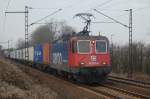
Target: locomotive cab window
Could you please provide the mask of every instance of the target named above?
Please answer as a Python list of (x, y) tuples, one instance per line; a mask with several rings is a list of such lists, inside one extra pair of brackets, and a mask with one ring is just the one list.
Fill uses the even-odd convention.
[(107, 45), (106, 41), (102, 40), (97, 40), (96, 43), (96, 53), (106, 53), (107, 51)]
[(89, 53), (90, 53), (90, 49), (91, 51), (90, 46), (90, 40), (78, 40), (78, 44), (77, 42), (78, 48), (78, 53), (84, 54)]

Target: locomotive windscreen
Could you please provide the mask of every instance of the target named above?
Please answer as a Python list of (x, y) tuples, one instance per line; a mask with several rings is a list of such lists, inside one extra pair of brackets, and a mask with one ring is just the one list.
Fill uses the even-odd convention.
[(96, 43), (96, 52), (100, 53), (104, 53), (108, 50), (107, 49), (106, 41), (97, 40)]
[(78, 40), (78, 52), (81, 53), (90, 53), (90, 40)]

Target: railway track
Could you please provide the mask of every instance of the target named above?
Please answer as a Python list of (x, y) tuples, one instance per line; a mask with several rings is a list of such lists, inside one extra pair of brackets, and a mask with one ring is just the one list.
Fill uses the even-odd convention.
[[(127, 90), (113, 86), (113, 85), (105, 83), (103, 84), (99, 84), (95, 86), (80, 84), (76, 84), (78, 83), (74, 84), (75, 85), (79, 86), (77, 87), (79, 88), (87, 90), (89, 90), (93, 93), (96, 93), (96, 95), (101, 95), (105, 96), (109, 98), (122, 99), (122, 97), (127, 97), (124, 99), (128, 99), (131, 98), (129, 99), (139, 98), (146, 99), (150, 99), (150, 96), (145, 95), (137, 93), (133, 91)], [(71, 83), (75, 83), (73, 82), (71, 81)], [(65, 80), (64, 78), (63, 80)], [(127, 84), (129, 84), (128, 82)], [(106, 90), (103, 90), (104, 89)]]
[[(125, 99), (140, 99), (138, 98), (145, 99), (150, 99), (150, 97), (146, 95), (140, 94), (133, 91), (127, 90), (113, 86), (110, 86), (112, 85), (105, 83), (107, 84), (103, 83), (105, 84), (98, 84), (94, 85), (96, 84), (92, 85), (94, 84), (91, 85), (81, 84), (71, 80), (64, 78), (60, 78), (62, 77), (56, 76), (63, 80), (66, 80), (72, 83), (73, 84), (79, 86), (77, 87), (85, 90), (89, 90), (93, 93), (96, 93), (96, 95), (101, 95), (105, 96), (109, 98), (118, 99), (123, 99), (122, 97), (126, 97)], [(103, 90), (104, 89), (106, 90)]]
[[(110, 98), (119, 99), (123, 99), (119, 96), (111, 93), (111, 92), (100, 90), (94, 87), (88, 86), (83, 86), (79, 88), (85, 88), (86, 90), (90, 90), (94, 92), (95, 93), (106, 96), (106, 97)], [(103, 88), (102, 86), (101, 88)]]
[[(123, 94), (124, 95), (131, 98), (131, 99), (134, 98), (146, 99), (150, 99), (150, 94), (147, 94), (150, 93), (150, 83), (146, 82), (139, 81), (135, 80), (128, 79), (114, 76), (109, 76), (108, 81), (115, 82), (115, 84), (121, 83), (122, 84), (126, 85), (127, 88), (126, 88), (118, 87), (117, 86), (110, 83), (102, 83), (100, 84), (96, 87), (86, 86), (86, 88), (98, 93), (101, 94), (105, 95), (111, 98), (123, 99), (122, 98), (122, 96), (120, 95), (119, 94)], [(106, 91), (100, 90), (103, 88), (107, 88), (108, 91)], [(135, 89), (134, 90), (130, 90), (133, 88), (128, 88), (129, 87), (131, 86), (135, 87)], [(115, 91), (115, 93), (111, 92), (113, 91), (109, 91), (111, 90)], [(137, 87), (139, 89), (136, 92), (136, 89)], [(115, 94), (116, 93), (120, 93), (118, 94), (119, 95)], [(138, 91), (139, 90), (141, 90), (141, 92)], [(144, 93), (145, 91), (146, 93)]]
[(110, 85), (101, 85), (103, 86), (117, 91), (121, 92), (121, 93), (133, 96), (137, 98), (148, 99), (150, 99), (150, 96), (144, 95), (133, 91), (127, 90), (120, 88), (114, 87)]
[[(150, 96), (145, 95), (143, 94), (137, 93), (133, 91), (127, 90), (120, 88), (115, 87), (107, 84), (100, 84), (100, 85), (96, 87), (87, 86), (83, 86), (81, 87), (88, 89), (86, 90), (90, 90), (96, 93), (101, 94), (110, 98), (119, 99), (125, 99), (123, 98), (128, 99), (150, 99)], [(102, 90), (105, 89), (107, 90)]]
[[(135, 99), (133, 98), (138, 99), (140, 99), (138, 98), (143, 99), (150, 99), (150, 96), (149, 96), (142, 94), (134, 92), (134, 91), (122, 89), (122, 88), (115, 87), (111, 85), (107, 84), (101, 84), (95, 87), (87, 86), (83, 86), (83, 87), (88, 89), (89, 90), (96, 92), (96, 93), (104, 95), (110, 98), (121, 99), (125, 98), (126, 99)], [(104, 89), (105, 87), (106, 91), (101, 89)]]
[(108, 80), (112, 81), (126, 84), (135, 86), (147, 89), (150, 89), (150, 83), (141, 81), (135, 80), (124, 78), (114, 76), (110, 76), (109, 75)]

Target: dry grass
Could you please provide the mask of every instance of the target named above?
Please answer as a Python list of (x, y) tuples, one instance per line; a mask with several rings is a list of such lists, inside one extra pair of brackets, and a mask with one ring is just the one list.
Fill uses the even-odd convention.
[(37, 81), (34, 81), (30, 76), (23, 72), (16, 66), (9, 63), (3, 62), (5, 61), (0, 60), (0, 99), (57, 99), (57, 94), (49, 88), (48, 88), (43, 85), (36, 84)]

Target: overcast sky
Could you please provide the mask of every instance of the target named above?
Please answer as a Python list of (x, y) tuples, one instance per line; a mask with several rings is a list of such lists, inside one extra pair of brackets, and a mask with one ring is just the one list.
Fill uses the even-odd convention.
[[(29, 10), (29, 23), (31, 23), (55, 11), (61, 8), (63, 10), (56, 14), (42, 21), (46, 22), (52, 19), (60, 21), (65, 20), (68, 24), (72, 26), (78, 31), (82, 29), (84, 25), (82, 20), (78, 18), (73, 18), (74, 15), (78, 13), (85, 12), (92, 13), (95, 17), (94, 22), (97, 21), (101, 21), (110, 22), (111, 20), (103, 16), (92, 10), (92, 8), (95, 8), (100, 11), (122, 22), (123, 23), (128, 25), (129, 16), (129, 12), (123, 10), (127, 10), (131, 8), (133, 9), (133, 41), (141, 41), (150, 43), (150, 0), (10, 0), (10, 2), (7, 10), (7, 7), (9, 0), (0, 0), (0, 42), (4, 42), (9, 40), (13, 40), (13, 42), (16, 42), (18, 38), (24, 38), (24, 14), (7, 14), (5, 17), (5, 10), (10, 11), (24, 11), (26, 5), (31, 7), (35, 9), (33, 9)], [(111, 34), (113, 34), (113, 42), (119, 44), (123, 44), (128, 43), (128, 29), (116, 23), (101, 23), (97, 24), (93, 24), (91, 25), (91, 29), (92, 33), (96, 35), (100, 32), (104, 35), (108, 37), (110, 39)], [(35, 30), (38, 25), (33, 26), (29, 28), (29, 33), (31, 33)]]

